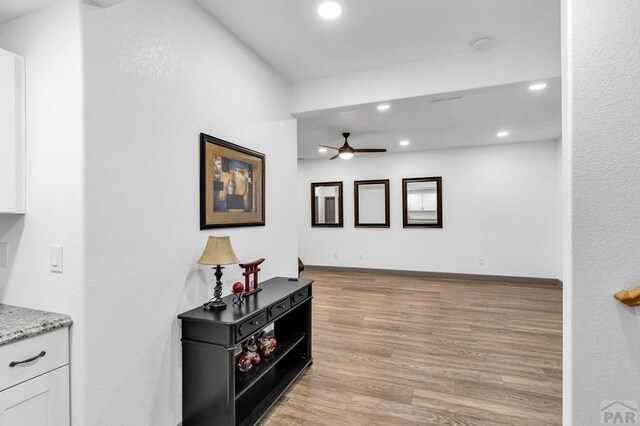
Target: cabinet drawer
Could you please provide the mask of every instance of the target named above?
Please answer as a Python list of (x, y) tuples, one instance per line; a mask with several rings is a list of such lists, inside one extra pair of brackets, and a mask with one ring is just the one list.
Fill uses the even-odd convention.
[(275, 303), (269, 307), (267, 311), (268, 313), (268, 320), (271, 321), (275, 318), (286, 312), (291, 306), (291, 301), (289, 297)]
[(265, 311), (262, 311), (260, 314), (256, 315), (249, 319), (241, 323), (237, 326), (236, 335), (236, 339), (240, 340), (250, 335), (257, 330), (265, 326), (267, 322), (267, 315)]
[(309, 296), (309, 287), (306, 287), (302, 289), (291, 295), (291, 300), (292, 306), (294, 306), (299, 303), (308, 298)]
[[(69, 363), (68, 326), (61, 329), (5, 345), (0, 347), (0, 391), (20, 383)], [(19, 362), (27, 360), (36, 357), (33, 361), (10, 366), (12, 362)], [(43, 352), (43, 356), (37, 357)]]

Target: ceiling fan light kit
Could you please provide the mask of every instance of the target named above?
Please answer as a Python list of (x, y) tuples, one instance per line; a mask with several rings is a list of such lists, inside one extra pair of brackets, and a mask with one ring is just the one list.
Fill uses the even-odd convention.
[(339, 157), (344, 160), (348, 160), (352, 158), (354, 155), (354, 153), (352, 152), (340, 152), (342, 153), (338, 154)]
[(329, 159), (332, 160), (339, 158), (344, 160), (348, 160), (352, 158), (355, 153), (382, 153), (388, 151), (385, 149), (370, 148), (354, 149), (348, 144), (348, 140), (350, 133), (346, 132), (341, 134), (344, 137), (345, 141), (342, 147), (339, 148), (325, 145), (319, 145), (324, 148), (328, 148), (338, 150), (337, 154)]

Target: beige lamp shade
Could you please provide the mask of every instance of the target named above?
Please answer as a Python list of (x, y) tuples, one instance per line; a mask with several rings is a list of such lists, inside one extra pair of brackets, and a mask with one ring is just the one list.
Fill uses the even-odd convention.
[(199, 264), (206, 265), (225, 265), (238, 263), (239, 261), (234, 252), (230, 242), (230, 238), (227, 236), (220, 237), (210, 236), (204, 251), (201, 257), (198, 261)]

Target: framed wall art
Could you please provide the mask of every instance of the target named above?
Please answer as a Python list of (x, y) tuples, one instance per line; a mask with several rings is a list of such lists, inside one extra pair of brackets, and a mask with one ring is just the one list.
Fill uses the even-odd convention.
[(200, 229), (249, 226), (265, 226), (265, 155), (260, 153), (208, 135), (201, 133), (200, 138)]

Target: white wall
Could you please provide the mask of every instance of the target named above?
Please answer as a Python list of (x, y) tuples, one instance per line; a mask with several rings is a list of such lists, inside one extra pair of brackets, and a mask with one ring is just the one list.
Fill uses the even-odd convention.
[[(181, 372), (180, 329), (176, 315), (208, 300), (213, 290), (211, 269), (198, 269), (196, 262), (203, 249), (208, 235), (230, 235), (235, 252), (243, 262), (264, 257), (262, 280), (276, 275), (297, 276), (297, 230), (295, 226), (296, 126), (288, 113), (289, 86), (198, 6), (186, 0), (131, 0), (107, 9), (88, 9), (83, 17), (86, 84), (86, 254), (87, 258), (86, 301), (89, 329), (86, 378), (89, 387), (86, 402), (73, 421), (79, 425), (175, 425), (181, 421)], [(266, 227), (260, 227), (199, 231), (199, 135), (201, 131), (266, 153)], [(240, 278), (240, 267), (229, 266), (223, 278), (226, 294), (232, 281)]]
[(572, 165), (570, 177), (572, 209), (571, 218), (572, 272), (571, 321), (570, 329), (573, 353), (565, 366), (565, 374), (571, 374), (573, 396), (565, 400), (574, 425), (598, 425), (602, 400), (632, 400), (640, 403), (640, 310), (627, 308), (611, 297), (619, 289), (630, 289), (640, 284), (640, 119), (640, 58), (638, 54), (640, 11), (640, 3), (632, 0), (605, 2), (594, 0), (568, 0), (564, 3), (567, 32), (564, 61), (565, 71), (569, 76), (564, 107), (564, 117), (570, 130), (563, 139), (570, 144)]
[[(26, 171), (26, 216), (0, 215), (0, 240), (10, 243), (10, 265), (8, 269), (0, 268), (0, 303), (19, 305), (71, 314), (74, 320), (71, 357), (74, 368), (72, 372), (73, 404), (79, 404), (83, 389), (82, 375), (74, 374), (81, 369), (84, 342), (79, 333), (84, 329), (84, 311), (82, 302), (84, 290), (84, 255), (82, 91), (80, 7), (78, 0), (59, 0), (44, 9), (0, 26), (0, 47), (18, 53), (26, 58)], [(49, 272), (49, 247), (52, 243), (64, 246), (64, 270), (61, 275)]]
[[(82, 110), (79, 6), (76, 0), (59, 0), (50, 6), (25, 17), (0, 26), (0, 47), (17, 53), (26, 57), (27, 175), (26, 201), (28, 214), (24, 216), (0, 215), (0, 241), (10, 241), (10, 269), (0, 269), (0, 300), (4, 303), (24, 304), (37, 308), (67, 311), (73, 309), (74, 303), (69, 296), (80, 291), (78, 287), (82, 282), (83, 186)], [(52, 242), (65, 245), (64, 274), (49, 273), (49, 246)]]
[[(548, 141), (467, 148), (415, 152), (403, 154), (361, 155), (349, 160), (299, 160), (298, 199), (299, 249), (304, 264), (407, 270), (551, 278), (561, 278), (561, 229), (558, 142)], [(402, 177), (425, 177), (443, 176), (443, 229), (402, 229)], [(354, 229), (353, 180), (390, 178), (391, 229)], [(310, 182), (342, 181), (344, 185), (345, 227), (336, 229), (312, 228), (310, 224)], [(485, 258), (485, 266), (479, 265), (479, 258)]]

